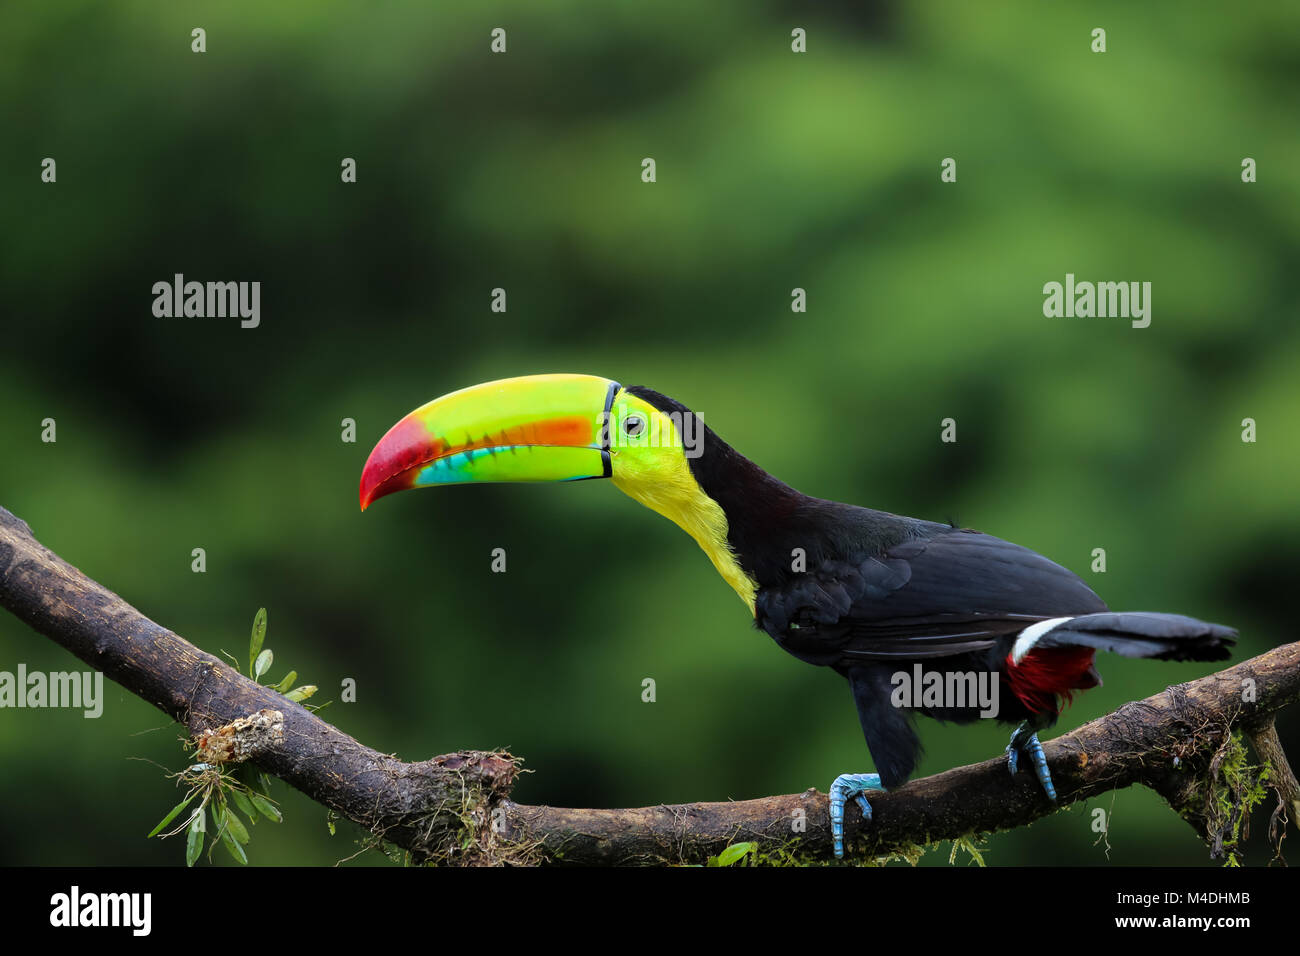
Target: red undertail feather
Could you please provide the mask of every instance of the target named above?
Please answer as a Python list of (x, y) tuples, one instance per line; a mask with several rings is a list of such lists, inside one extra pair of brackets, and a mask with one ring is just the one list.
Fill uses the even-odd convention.
[(1058, 712), (1057, 695), (1063, 697), (1067, 704), (1072, 700), (1073, 692), (1101, 685), (1100, 677), (1094, 667), (1095, 649), (1086, 647), (1052, 647), (1032, 650), (1016, 665), (1009, 653), (1006, 659), (1005, 678), (1016, 697), (1033, 713)]

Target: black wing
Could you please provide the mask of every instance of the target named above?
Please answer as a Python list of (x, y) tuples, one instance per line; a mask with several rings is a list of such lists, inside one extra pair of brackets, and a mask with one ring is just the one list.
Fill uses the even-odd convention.
[(1106, 611), (1106, 604), (1075, 574), (1027, 548), (975, 531), (955, 529), (893, 545), (880, 554), (829, 558), (778, 586), (761, 589), (756, 596), (756, 623), (792, 654), (810, 663), (846, 667), (880, 661), (921, 660), (985, 650), (1037, 620)]

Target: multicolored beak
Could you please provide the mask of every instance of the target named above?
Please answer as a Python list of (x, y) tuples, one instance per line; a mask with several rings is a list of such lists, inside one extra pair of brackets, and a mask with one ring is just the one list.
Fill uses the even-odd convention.
[(612, 470), (606, 424), (619, 384), (593, 375), (547, 374), (494, 381), (453, 392), (416, 409), (394, 425), (372, 450), (365, 464), (360, 483), (361, 510), (383, 496), (406, 489), (457, 483), (568, 481), (611, 476)]

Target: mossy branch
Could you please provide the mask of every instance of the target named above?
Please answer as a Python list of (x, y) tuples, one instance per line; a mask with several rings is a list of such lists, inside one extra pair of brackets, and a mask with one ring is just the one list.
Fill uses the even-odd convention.
[[(410, 852), (413, 859), (473, 863), (528, 862), (604, 865), (703, 862), (736, 842), (751, 841), (787, 860), (820, 861), (831, 856), (827, 796), (816, 791), (753, 800), (623, 809), (570, 809), (520, 805), (508, 799), (518, 763), (510, 754), (466, 751), (408, 763), (366, 747), (267, 686), (257, 684), (153, 621), (38, 543), (25, 523), (0, 507), (0, 605), (125, 688), (184, 724), (195, 737), (267, 708), (284, 714), (284, 741), (254, 757), (257, 763), (323, 805)], [(1122, 708), (1043, 745), (1063, 806), (1122, 787), (1140, 783), (1160, 793), (1210, 847), (1222, 841), (1211, 800), (1220, 750), (1240, 730), (1270, 765), (1269, 786), (1277, 790), (1281, 806), (1300, 814), (1300, 795), (1272, 725), (1275, 713), (1300, 698), (1300, 648), (1297, 642)], [(859, 860), (909, 853), (916, 845), (1021, 827), (1055, 811), (1029, 772), (1011, 778), (1002, 759), (995, 758), (911, 782), (899, 790), (873, 796), (874, 822), (863, 828), (854, 805), (845, 816), (850, 854)], [(1273, 841), (1280, 844), (1285, 816)]]

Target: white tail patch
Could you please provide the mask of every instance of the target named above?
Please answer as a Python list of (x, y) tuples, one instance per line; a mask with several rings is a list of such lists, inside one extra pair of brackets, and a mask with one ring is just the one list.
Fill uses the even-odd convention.
[(1059, 625), (1074, 619), (1072, 616), (1049, 619), (1038, 622), (1024, 629), (1017, 638), (1012, 650), (1012, 663), (1018, 665), (1031, 650), (1041, 637)]

